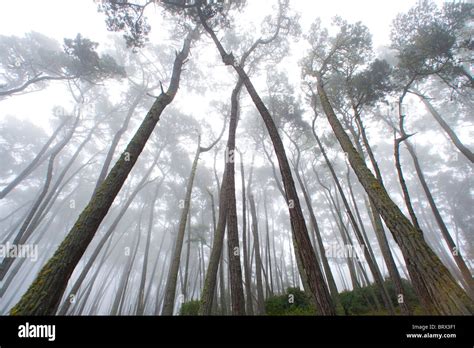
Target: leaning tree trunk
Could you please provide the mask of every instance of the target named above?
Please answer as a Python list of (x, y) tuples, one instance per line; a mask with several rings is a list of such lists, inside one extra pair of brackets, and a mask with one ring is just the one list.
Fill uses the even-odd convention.
[(243, 84), (240, 78), (232, 92), (231, 101), (231, 110), (229, 128), (229, 136), (227, 146), (226, 166), (228, 166), (228, 178), (226, 187), (228, 204), (227, 205), (227, 241), (229, 264), (229, 272), (231, 296), (231, 307), (233, 315), (245, 315), (245, 300), (244, 296), (242, 274), (240, 258), (240, 250), (238, 230), (238, 226), (235, 191), (235, 140), (239, 114), (239, 96)]
[(389, 313), (393, 315), (394, 313), (394, 308), (387, 290), (385, 286), (383, 278), (374, 256), (368, 240), (365, 241), (354, 215), (351, 210), (348, 202), (339, 180), (331, 163), (328, 158), (324, 148), (318, 136), (314, 133), (315, 139), (317, 140), (318, 146), (322, 154), (329, 169), (338, 191), (340, 195), (356, 236), (358, 241), (363, 248), (363, 252), (367, 263), (372, 273), (375, 282), (379, 288), (385, 306)]
[(251, 287), (251, 275), (250, 270), (247, 243), (247, 222), (246, 199), (246, 194), (244, 172), (243, 155), (240, 153), (241, 160), (240, 163), (241, 178), (242, 194), (242, 237), (243, 251), (244, 277), (245, 281), (246, 303), (246, 311), (247, 315), (253, 315), (253, 303)]
[(401, 249), (416, 291), (425, 310), (432, 314), (471, 314), (474, 310), (474, 302), (458, 284), (437, 256), (427, 244), (422, 235), (404, 215), (393, 201), (380, 183), (374, 176), (358, 153), (339, 121), (329, 101), (321, 81), (321, 76), (318, 76), (318, 93), (325, 113), (340, 145), (347, 154), (350, 163), (359, 180), (380, 213)]
[(425, 106), (429, 111), (448, 136), (459, 151), (472, 163), (474, 163), (474, 156), (473, 152), (468, 149), (461, 141), (456, 134), (452, 129), (446, 122), (439, 113), (433, 106), (426, 97), (423, 96), (417, 91), (413, 88), (411, 88), (419, 97)]
[(221, 133), (213, 143), (207, 147), (201, 147), (201, 138), (199, 134), (198, 139), (198, 144), (192, 166), (191, 172), (187, 184), (183, 209), (180, 218), (178, 232), (176, 238), (175, 245), (171, 260), (170, 267), (166, 284), (164, 301), (162, 311), (162, 315), (172, 315), (173, 311), (177, 285), (177, 280), (180, 266), (181, 254), (185, 236), (186, 226), (190, 208), (191, 198), (193, 186), (200, 154), (209, 151), (215, 146), (222, 136), (226, 125), (225, 122)]
[(144, 94), (139, 92), (128, 109), (127, 114), (119, 130), (115, 133), (108, 151), (100, 173), (95, 186), (94, 193), (98, 190), (100, 186), (106, 177), (116, 149), (122, 136), (126, 131), (133, 115), (138, 105), (143, 98)]
[(177, 282), (183, 244), (184, 240), (190, 205), (192, 190), (198, 162), (201, 151), (200, 142), (198, 140), (198, 145), (193, 162), (191, 173), (189, 177), (186, 189), (186, 194), (183, 208), (180, 219), (179, 226), (174, 249), (170, 265), (170, 267), (166, 284), (165, 296), (161, 315), (172, 315), (174, 307), (175, 301)]
[[(92, 267), (94, 263), (108, 239), (109, 239), (121, 221), (129, 207), (139, 192), (147, 186), (151, 181), (146, 181), (154, 168), (159, 157), (159, 152), (154, 161), (142, 178), (132, 193), (127, 198), (114, 220), (103, 235), (93, 251), (83, 269), (71, 288), (66, 299), (76, 295), (89, 271)], [(66, 314), (71, 303), (69, 301), (65, 301), (62, 306), (60, 306), (58, 313), (60, 315), (64, 315)]]
[(468, 287), (467, 291), (473, 299), (474, 297), (474, 282), (473, 277), (462, 256), (460, 250), (453, 240), (441, 215), (438, 209), (430, 190), (426, 181), (415, 151), (412, 145), (407, 141), (404, 142), (413, 160), (416, 172), (421, 184), (429, 204), (439, 228), (460, 271)]
[(219, 267), (219, 262), (221, 259), (224, 241), (224, 237), (227, 215), (227, 188), (226, 190), (227, 182), (227, 167), (226, 165), (223, 175), (223, 179), (220, 190), (219, 201), (218, 220), (214, 235), (209, 261), (201, 297), (201, 302), (199, 310), (199, 315), (211, 315), (212, 307), (217, 280), (217, 274)]
[[(405, 300), (405, 293), (399, 272), (396, 266), (384, 229), (381, 218), (375, 207), (373, 201), (369, 199), (370, 208), (367, 213), (371, 214), (373, 227), (375, 233), (390, 276), (393, 282), (398, 295), (402, 296), (402, 298), (399, 302), (401, 313), (405, 315), (411, 315), (412, 313)], [(356, 120), (362, 139), (364, 145), (366, 149), (377, 179), (379, 180), (382, 186), (384, 185), (382, 175), (376, 159), (369, 142), (361, 116), (358, 110), (354, 106), (354, 113)], [(350, 193), (352, 197), (357, 215), (357, 206), (350, 182), (350, 173), (348, 168), (347, 175), (347, 179), (349, 183)], [(361, 156), (364, 156), (363, 152), (360, 152)]]
[(330, 291), (336, 307), (340, 305), (339, 295), (333, 274), (327, 257), (322, 239), (321, 232), (315, 216), (311, 199), (307, 190), (307, 186), (298, 171), (298, 168), (295, 168), (295, 173), (298, 181), (302, 190), (305, 201), (309, 211), (311, 224), (312, 224), (313, 230), (316, 236), (317, 244), (320, 251), (320, 254), (326, 277)]
[(50, 260), (46, 263), (23, 297), (11, 310), (11, 315), (50, 315), (54, 314), (72, 273), (93, 237), (137, 160), (163, 111), (172, 101), (176, 95), (183, 66), (189, 54), (192, 39), (195, 34), (193, 30), (187, 35), (182, 50), (177, 54), (174, 62), (170, 85), (167, 91), (159, 95), (139, 128), (121, 156), (79, 217), (69, 233)]
[[(158, 194), (161, 184), (160, 182), (156, 187), (154, 192), (153, 197), (150, 203), (150, 212), (148, 221), (147, 234), (147, 238), (145, 248), (145, 252), (143, 261), (141, 278), (140, 283), (138, 300), (137, 315), (143, 315), (145, 310), (146, 303), (145, 300), (146, 296), (145, 290), (147, 271), (148, 262), (151, 240), (151, 236), (153, 228), (155, 204), (158, 197)], [(152, 275), (153, 278), (154, 271)]]
[(254, 240), (255, 256), (256, 274), (257, 296), (257, 314), (261, 315), (265, 314), (264, 299), (263, 283), (262, 278), (262, 262), (260, 252), (259, 236), (258, 227), (258, 222), (257, 218), (254, 198), (252, 193), (249, 191), (249, 196), (250, 210), (252, 218), (252, 231)]

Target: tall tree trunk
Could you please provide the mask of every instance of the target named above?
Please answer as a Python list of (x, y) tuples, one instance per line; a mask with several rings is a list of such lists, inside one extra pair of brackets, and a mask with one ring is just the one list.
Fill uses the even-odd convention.
[(239, 102), (239, 98), (243, 83), (240, 78), (232, 92), (231, 101), (231, 109), (229, 129), (229, 135), (227, 145), (226, 165), (228, 169), (227, 173), (228, 177), (226, 188), (228, 204), (227, 205), (227, 237), (229, 265), (229, 273), (231, 289), (231, 306), (233, 315), (245, 315), (245, 303), (240, 256), (241, 255), (239, 241), (235, 189), (235, 139), (240, 107)]
[(162, 183), (159, 183), (155, 189), (152, 199), (150, 203), (150, 210), (148, 222), (147, 235), (144, 257), (143, 261), (141, 278), (140, 282), (139, 291), (137, 313), (137, 315), (143, 315), (144, 313), (146, 303), (145, 302), (145, 290), (147, 270), (152, 231), (153, 229), (154, 215), (155, 205), (158, 195), (159, 189)]
[(256, 274), (257, 294), (257, 314), (262, 316), (265, 312), (264, 301), (264, 295), (262, 277), (262, 262), (260, 254), (259, 236), (258, 227), (258, 222), (253, 194), (249, 191), (249, 198), (250, 210), (252, 218), (252, 230), (254, 243), (255, 253)]
[(266, 261), (268, 273), (267, 276), (268, 276), (267, 283), (268, 285), (268, 280), (270, 283), (269, 285), (270, 289), (270, 296), (273, 296), (274, 291), (273, 282), (273, 278), (272, 265), (270, 249), (269, 223), (268, 221), (269, 217), (268, 216), (268, 212), (266, 195), (264, 192), (264, 209), (265, 217), (266, 237), (266, 241), (265, 245), (266, 253), (265, 252), (266, 257)]
[(364, 237), (351, 210), (343, 189), (332, 165), (327, 156), (324, 148), (313, 128), (313, 132), (321, 152), (329, 169), (336, 186), (343, 202), (344, 207), (349, 218), (358, 241), (363, 250), (366, 261), (373, 275), (375, 282), (379, 288), (386, 308), (390, 314), (394, 314), (394, 308), (387, 290), (385, 286), (383, 278), (372, 251), (370, 244), (364, 240)]
[(438, 209), (430, 190), (426, 181), (417, 156), (413, 146), (407, 141), (404, 142), (413, 160), (416, 172), (431, 209), (442, 235), (459, 269), (460, 270), (465, 281), (469, 287), (467, 291), (473, 299), (474, 297), (474, 282), (473, 277), (462, 256), (460, 250), (456, 245), (448, 230), (446, 225)]
[(190, 206), (192, 191), (199, 158), (201, 152), (200, 139), (200, 135), (199, 137), (198, 144), (192, 166), (190, 175), (187, 182), (185, 198), (180, 218), (177, 236), (169, 270), (166, 286), (164, 302), (162, 311), (162, 315), (172, 315), (174, 307), (175, 301), (178, 274), (179, 270), (182, 250)]
[(340, 301), (336, 284), (331, 270), (322, 239), (321, 232), (315, 216), (311, 200), (307, 190), (305, 180), (301, 178), (297, 168), (295, 168), (295, 173), (298, 181), (302, 190), (305, 201), (309, 211), (311, 224), (316, 237), (318, 247), (319, 247), (321, 259), (331, 295), (337, 308), (340, 304)]
[(137, 93), (137, 94), (129, 108), (126, 116), (119, 130), (115, 133), (108, 151), (96, 184), (94, 191), (94, 193), (98, 190), (100, 186), (106, 177), (115, 152), (121, 138), (128, 128), (131, 119), (138, 105), (143, 98), (145, 94), (141, 91)]
[(187, 287), (188, 289), (189, 268), (189, 263), (191, 247), (191, 208), (188, 214), (187, 232), (186, 253), (185, 269), (184, 278), (184, 282), (182, 291), (185, 303), (188, 299), (188, 294)]
[(182, 50), (177, 54), (174, 62), (170, 85), (167, 91), (159, 95), (139, 128), (121, 156), (79, 217), (68, 235), (58, 248), (52, 258), (47, 262), (20, 301), (11, 310), (12, 315), (49, 315), (54, 314), (65, 289), (69, 278), (78, 262), (89, 244), (138, 158), (166, 106), (170, 104), (176, 95), (183, 65), (189, 54), (191, 42), (196, 32), (192, 31), (186, 38)]
[[(76, 295), (89, 271), (92, 267), (96, 259), (107, 241), (116, 229), (131, 204), (139, 192), (147, 186), (150, 182), (147, 180), (155, 166), (160, 156), (161, 151), (156, 156), (154, 161), (131, 194), (127, 198), (117, 215), (107, 230), (103, 235), (92, 253), (83, 269), (71, 288), (67, 297), (68, 298), (73, 295)], [(58, 311), (58, 315), (65, 315), (70, 305), (70, 301), (65, 301)], [(161, 185), (163, 178), (159, 185)]]
[(132, 241), (136, 241), (133, 250), (134, 251), (130, 250), (127, 262), (124, 268), (123, 268), (119, 283), (119, 287), (114, 300), (110, 314), (113, 315), (121, 315), (124, 302), (127, 288), (129, 280), (132, 275), (131, 270), (133, 267), (134, 261), (136, 257), (140, 242), (141, 236), (141, 220), (137, 225), (136, 238)]
[[(369, 198), (370, 209), (368, 209), (376, 236), (390, 276), (394, 284), (397, 294), (402, 296), (401, 302), (399, 302), (401, 313), (405, 315), (411, 315), (411, 311), (404, 299), (406, 296), (401, 279), (401, 278), (392, 255), (379, 213), (378, 213), (372, 200)], [(356, 107), (353, 107), (356, 120), (360, 134), (376, 176), (383, 187), (384, 185), (382, 175), (374, 154), (370, 145), (361, 116)], [(350, 182), (350, 173), (348, 167), (347, 175), (350, 191), (357, 214), (357, 206)], [(364, 157), (363, 151), (359, 154)], [(362, 221), (359, 223), (363, 226)]]
[(247, 244), (247, 217), (246, 200), (245, 177), (244, 171), (243, 156), (240, 152), (240, 159), (241, 157), (240, 166), (241, 175), (242, 197), (242, 235), (243, 253), (244, 275), (245, 282), (246, 304), (246, 311), (247, 315), (253, 315), (253, 304), (251, 286), (251, 274), (249, 266), (249, 260)]
[(471, 314), (474, 310), (474, 303), (456, 282), (447, 269), (426, 243), (422, 235), (404, 215), (391, 199), (383, 187), (368, 168), (353, 145), (334, 112), (322, 84), (321, 76), (318, 76), (318, 92), (324, 111), (327, 116), (332, 129), (345, 153), (347, 153), (349, 161), (359, 180), (369, 196), (373, 201), (402, 251), (415, 289), (426, 312), (433, 314)]

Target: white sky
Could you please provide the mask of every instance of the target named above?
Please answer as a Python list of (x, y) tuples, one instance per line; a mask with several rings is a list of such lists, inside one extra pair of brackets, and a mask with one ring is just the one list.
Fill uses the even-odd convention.
[[(97, 4), (92, 0), (23, 0), (19, 1), (6, 1), (2, 3), (2, 10), (0, 14), (0, 34), (22, 36), (25, 32), (36, 31), (56, 39), (60, 42), (66, 37), (72, 38), (78, 33), (100, 43), (99, 49), (107, 46), (107, 37), (112, 34), (105, 29), (104, 14), (97, 12)], [(353, 1), (347, 0), (333, 0), (329, 1), (309, 0), (292, 0), (292, 7), (301, 14), (301, 24), (304, 32), (317, 17), (321, 17), (325, 22), (337, 14), (351, 21), (361, 20), (368, 26), (373, 35), (374, 47), (388, 43), (391, 21), (397, 13), (405, 11), (415, 4), (415, 0), (394, 1), (364, 0)], [(60, 93), (63, 88), (60, 84), (50, 83), (46, 91), (8, 98), (0, 103), (0, 118), (7, 114), (13, 114), (17, 117), (30, 119), (37, 124), (45, 126), (44, 120), (49, 118), (53, 101), (44, 94), (57, 96), (56, 92)], [(269, 14), (272, 2), (261, 0), (249, 0), (249, 6), (254, 9), (256, 18)], [(153, 38), (158, 30), (157, 19), (155, 17), (150, 19)], [(33, 113), (31, 105), (35, 105)]]

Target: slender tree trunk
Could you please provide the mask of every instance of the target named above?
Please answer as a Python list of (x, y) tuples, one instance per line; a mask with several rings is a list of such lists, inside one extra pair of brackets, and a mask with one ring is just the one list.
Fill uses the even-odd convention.
[(439, 113), (433, 106), (426, 97), (423, 96), (417, 91), (413, 88), (411, 88), (420, 99), (428, 110), (445, 132), (452, 142), (461, 153), (472, 163), (474, 163), (474, 156), (473, 152), (468, 149), (461, 141), (453, 130), (446, 122)]
[(182, 292), (184, 297), (184, 301), (188, 301), (188, 290), (187, 292), (188, 285), (189, 263), (191, 247), (191, 208), (188, 214), (187, 232), (186, 258), (185, 265), (184, 282)]
[(179, 270), (182, 250), (190, 206), (193, 186), (201, 149), (200, 142), (200, 135), (199, 137), (198, 144), (192, 166), (191, 172), (187, 182), (185, 198), (180, 218), (178, 231), (167, 280), (163, 307), (162, 311), (162, 315), (172, 315), (174, 307), (175, 301), (178, 274)]
[(377, 264), (370, 245), (369, 243), (365, 241), (361, 231), (353, 214), (339, 180), (332, 165), (327, 156), (325, 150), (315, 132), (314, 133), (316, 139), (320, 150), (323, 155), (331, 173), (333, 179), (343, 202), (346, 211), (349, 218), (358, 241), (363, 250), (366, 261), (373, 275), (375, 281), (380, 290), (384, 304), (390, 314), (394, 314), (394, 308), (387, 290), (385, 286), (383, 277)]
[[(410, 309), (404, 300), (405, 294), (401, 278), (392, 255), (384, 229), (381, 218), (372, 200), (369, 197), (370, 207), (369, 212), (375, 233), (391, 279), (394, 283), (397, 294), (402, 296), (402, 300), (400, 304), (401, 313), (405, 315), (411, 315), (411, 311)], [(384, 185), (382, 175), (376, 159), (369, 142), (359, 110), (353, 105), (354, 114), (360, 134), (376, 176), (382, 186)], [(349, 185), (350, 189), (356, 211), (357, 213), (357, 206), (350, 183)], [(350, 174), (348, 168), (347, 175), (348, 183), (350, 180)], [(364, 157), (363, 151), (359, 151), (360, 155)]]
[(306, 188), (307, 186), (299, 173), (297, 168), (295, 168), (295, 173), (298, 181), (302, 190), (305, 201), (310, 215), (310, 219), (314, 233), (315, 233), (318, 247), (319, 247), (321, 259), (330, 291), (337, 308), (340, 304), (337, 287), (327, 257), (322, 239), (321, 232), (318, 225), (311, 201), (311, 199)]
[(45, 265), (22, 298), (11, 310), (11, 315), (43, 315), (54, 314), (65, 289), (69, 278), (78, 262), (89, 244), (138, 158), (157, 123), (163, 111), (172, 101), (177, 92), (181, 73), (183, 65), (189, 54), (192, 39), (195, 34), (193, 30), (186, 38), (182, 50), (176, 55), (170, 85), (167, 91), (159, 95), (139, 128), (121, 156), (79, 217), (68, 235), (58, 248), (54, 255)]
[(266, 242), (265, 244), (267, 265), (268, 275), (268, 279), (270, 283), (270, 296), (273, 296), (274, 291), (273, 280), (272, 263), (270, 249), (269, 223), (268, 220), (269, 219), (268, 214), (268, 210), (266, 196), (264, 192), (264, 209), (265, 215), (266, 237)]
[(265, 314), (264, 300), (264, 295), (262, 277), (262, 263), (260, 253), (259, 237), (258, 226), (258, 222), (257, 218), (254, 198), (252, 193), (249, 191), (249, 196), (250, 210), (252, 218), (252, 230), (254, 243), (255, 253), (256, 274), (257, 294), (257, 314), (261, 315)]
[(128, 283), (131, 276), (132, 276), (131, 271), (134, 261), (136, 257), (141, 237), (141, 227), (139, 222), (137, 226), (136, 236), (133, 240), (135, 245), (133, 251), (129, 249), (130, 251), (127, 262), (124, 268), (123, 268), (119, 283), (119, 287), (114, 300), (110, 314), (113, 315), (120, 315), (122, 311), (123, 306), (126, 292)]
[(251, 274), (249, 266), (249, 261), (247, 243), (247, 221), (246, 200), (245, 177), (244, 171), (243, 156), (240, 152), (240, 159), (241, 157), (240, 166), (241, 175), (242, 197), (242, 235), (243, 253), (244, 275), (245, 282), (246, 304), (246, 311), (247, 315), (254, 315), (253, 306), (251, 286)]
[(153, 228), (154, 216), (155, 204), (157, 199), (160, 186), (161, 183), (157, 185), (153, 197), (150, 203), (150, 210), (148, 224), (146, 245), (145, 246), (145, 250), (142, 268), (142, 271), (140, 283), (138, 300), (137, 315), (143, 315), (144, 313), (146, 303), (145, 302), (145, 290), (147, 270), (149, 254), (150, 245), (151, 241), (151, 236)]
[(143, 98), (144, 97), (144, 93), (140, 91), (134, 99), (127, 112), (127, 114), (119, 130), (115, 133), (108, 151), (100, 173), (94, 190), (94, 194), (98, 190), (100, 186), (106, 177), (115, 152), (121, 138), (128, 128), (131, 119), (138, 105)]
[(438, 209), (430, 190), (426, 181), (417, 156), (413, 146), (407, 141), (404, 142), (413, 160), (416, 172), (431, 209), (443, 237), (449, 248), (450, 252), (454, 259), (465, 281), (469, 287), (467, 291), (473, 299), (474, 297), (474, 282), (473, 277), (462, 256), (460, 250), (456, 245), (448, 230), (446, 225)]

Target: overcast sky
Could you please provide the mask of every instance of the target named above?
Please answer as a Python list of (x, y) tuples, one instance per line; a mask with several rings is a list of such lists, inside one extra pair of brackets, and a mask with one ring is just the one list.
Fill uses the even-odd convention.
[[(122, 35), (108, 32), (104, 20), (104, 14), (97, 11), (97, 3), (92, 0), (24, 0), (3, 2), (0, 14), (0, 34), (22, 36), (29, 31), (36, 31), (62, 42), (63, 38), (73, 38), (79, 33), (88, 38), (100, 43), (99, 50), (106, 48), (111, 35)], [(329, 24), (332, 17), (338, 15), (351, 22), (360, 21), (367, 25), (373, 36), (373, 48), (389, 44), (390, 25), (393, 19), (398, 13), (406, 11), (415, 4), (416, 0), (391, 1), (387, 0), (333, 0), (329, 1), (315, 0), (291, 0), (292, 8), (301, 14), (300, 22), (304, 34), (317, 17), (321, 17), (325, 24)], [(52, 98), (60, 96), (60, 101), (55, 103), (64, 105), (66, 99), (70, 99), (63, 86), (59, 83), (50, 83), (45, 91), (8, 98), (0, 103), (0, 117), (11, 114), (21, 119), (29, 119), (40, 126), (47, 127), (48, 123), (43, 121), (50, 118), (52, 106)], [(248, 0), (250, 12), (257, 28), (263, 17), (273, 12), (270, 8), (274, 2), (262, 0)], [(297, 63), (301, 57), (295, 57), (286, 69), (290, 71), (289, 76), (293, 83), (300, 79)], [(159, 18), (150, 15), (150, 23), (152, 27), (151, 42), (155, 41), (160, 33), (159, 28)], [(195, 107), (196, 103), (186, 103)], [(225, 69), (223, 66), (216, 69)], [(257, 87), (260, 81), (256, 81)]]

